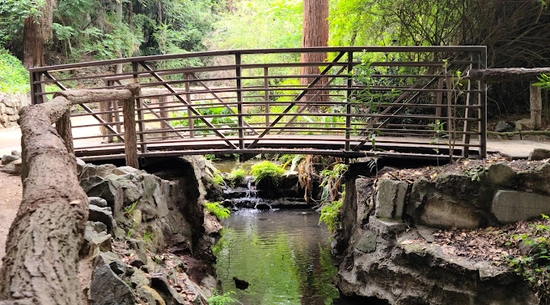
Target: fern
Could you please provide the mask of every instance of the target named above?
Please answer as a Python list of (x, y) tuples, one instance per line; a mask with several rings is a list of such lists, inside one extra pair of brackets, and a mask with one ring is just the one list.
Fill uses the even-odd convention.
[(327, 226), (329, 231), (334, 232), (337, 230), (340, 225), (339, 213), (343, 203), (343, 200), (339, 200), (337, 201), (333, 201), (324, 205), (321, 209), (319, 220), (319, 223), (324, 222)]
[(223, 219), (227, 219), (230, 215), (231, 211), (227, 208), (223, 207), (219, 202), (215, 202), (211, 203), (207, 202), (205, 205), (206, 210), (220, 220)]

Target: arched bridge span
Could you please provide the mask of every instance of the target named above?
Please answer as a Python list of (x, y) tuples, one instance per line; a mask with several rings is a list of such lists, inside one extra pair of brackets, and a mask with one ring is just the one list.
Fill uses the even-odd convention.
[[(458, 46), (454, 47), (339, 47), (221, 51), (129, 58), (35, 68), (31, 70), (32, 103), (45, 103), (56, 91), (121, 89), (131, 84), (139, 87), (139, 92), (127, 101), (114, 96), (90, 104), (84, 100), (72, 108), (71, 117), (75, 154), (86, 160), (117, 159), (134, 152), (141, 158), (196, 154), (308, 153), (352, 157), (392, 155), (398, 157), (431, 158), (486, 157), (486, 85), (482, 82), (462, 78), (469, 70), (486, 68), (486, 48), (482, 46)], [(326, 53), (326, 61), (304, 63), (300, 61), (302, 53)]]

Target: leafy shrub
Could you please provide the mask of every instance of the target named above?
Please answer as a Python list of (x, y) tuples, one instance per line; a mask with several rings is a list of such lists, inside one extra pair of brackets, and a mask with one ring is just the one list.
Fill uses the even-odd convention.
[(262, 162), (254, 164), (251, 168), (250, 172), (256, 182), (258, 182), (265, 179), (269, 179), (276, 183), (280, 180), (285, 171), (284, 169), (273, 163), (269, 161), (262, 161)]
[(209, 213), (210, 213), (220, 220), (223, 219), (227, 219), (230, 215), (230, 211), (229, 209), (224, 207), (218, 202), (211, 203), (207, 202), (206, 204), (205, 202), (205, 207)]
[(319, 219), (319, 223), (323, 222), (328, 226), (329, 231), (334, 232), (337, 230), (340, 225), (339, 213), (343, 202), (342, 198), (341, 200), (331, 202), (326, 204), (322, 207)]
[(223, 177), (220, 173), (219, 171), (215, 171), (212, 179), (212, 183), (216, 184), (217, 185), (223, 186), (225, 183)]
[(227, 177), (232, 187), (233, 186), (238, 185), (243, 183), (245, 179), (246, 175), (246, 171), (243, 169), (234, 169)]
[(325, 169), (320, 172), (321, 180), (320, 186), (322, 189), (321, 201), (329, 200), (331, 201), (338, 200), (340, 195), (340, 189), (342, 188), (341, 179), (348, 168), (346, 164), (337, 163), (330, 169)]
[(222, 294), (221, 295), (216, 292), (207, 300), (209, 305), (224, 305), (239, 304), (239, 302), (233, 296), (237, 294), (233, 291), (229, 291), (229, 292)]
[(507, 244), (510, 246), (514, 245), (526, 249), (523, 255), (517, 256), (511, 256), (507, 257), (509, 265), (515, 273), (523, 277), (534, 286), (540, 298), (547, 301), (550, 300), (550, 270), (550, 217), (546, 215), (542, 215), (544, 221), (530, 225), (530, 232), (521, 234), (515, 234), (511, 236), (511, 241)]
[(29, 75), (28, 71), (24, 68), (22, 64), (17, 58), (13, 56), (6, 50), (0, 48), (0, 92), (13, 93), (24, 93), (29, 91)]

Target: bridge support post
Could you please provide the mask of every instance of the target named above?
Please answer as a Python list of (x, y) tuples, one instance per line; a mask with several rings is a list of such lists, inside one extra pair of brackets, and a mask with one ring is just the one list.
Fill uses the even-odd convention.
[(124, 132), (125, 156), (125, 161), (127, 166), (130, 166), (135, 168), (139, 168), (139, 163), (137, 149), (136, 121), (135, 117), (136, 115), (136, 100), (133, 98), (127, 100), (123, 102)]
[(533, 81), (530, 85), (530, 118), (532, 121), (534, 130), (540, 130), (542, 123), (542, 102), (541, 87), (535, 86)]

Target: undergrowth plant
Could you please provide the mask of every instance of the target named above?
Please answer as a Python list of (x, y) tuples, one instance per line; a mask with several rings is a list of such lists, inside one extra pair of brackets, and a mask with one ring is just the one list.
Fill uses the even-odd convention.
[(274, 184), (278, 183), (285, 171), (283, 168), (267, 160), (254, 164), (251, 168), (250, 172), (256, 182), (266, 179), (270, 179)]
[(217, 293), (219, 292), (214, 292), (213, 294), (207, 301), (209, 305), (226, 305), (241, 304), (235, 297), (236, 293), (233, 291), (229, 291), (229, 292), (221, 294)]
[(515, 273), (523, 277), (533, 286), (536, 291), (538, 296), (545, 302), (550, 300), (550, 217), (546, 215), (542, 215), (542, 222), (535, 223), (530, 225), (530, 231), (526, 233), (512, 235), (507, 245), (513, 247), (519, 247), (525, 249), (523, 254), (519, 256), (511, 256), (507, 257), (509, 265)]
[(206, 210), (220, 220), (223, 219), (227, 219), (230, 215), (231, 211), (227, 208), (223, 207), (219, 202), (206, 202), (205, 205)]
[(234, 169), (228, 174), (227, 179), (232, 187), (236, 187), (235, 186), (243, 183), (246, 177), (246, 171), (243, 169)]
[(224, 186), (225, 184), (224, 179), (220, 172), (221, 171), (216, 170), (213, 175), (212, 182), (213, 183), (217, 185)]
[(337, 163), (330, 169), (325, 169), (320, 172), (321, 180), (320, 186), (324, 189), (322, 191), (321, 200), (323, 201), (327, 200), (332, 201), (338, 200), (340, 196), (341, 180), (343, 175), (347, 169), (347, 164)]
[(24, 68), (22, 64), (17, 58), (13, 56), (6, 50), (0, 48), (0, 92), (11, 93), (24, 93), (29, 91), (29, 75), (28, 71)]
[(441, 143), (441, 139), (446, 136), (445, 127), (445, 122), (443, 122), (438, 119), (436, 119), (434, 123), (427, 124), (432, 130), (434, 133), (434, 137), (430, 144), (435, 145), (436, 145), (434, 149), (436, 153), (437, 166), (439, 167), (440, 163), (439, 160), (439, 156), (440, 152), (439, 145)]
[(341, 222), (340, 219), (340, 210), (343, 204), (343, 196), (338, 200), (327, 203), (321, 208), (320, 212), (319, 223), (324, 222), (327, 226), (329, 231), (334, 233), (339, 227)]

